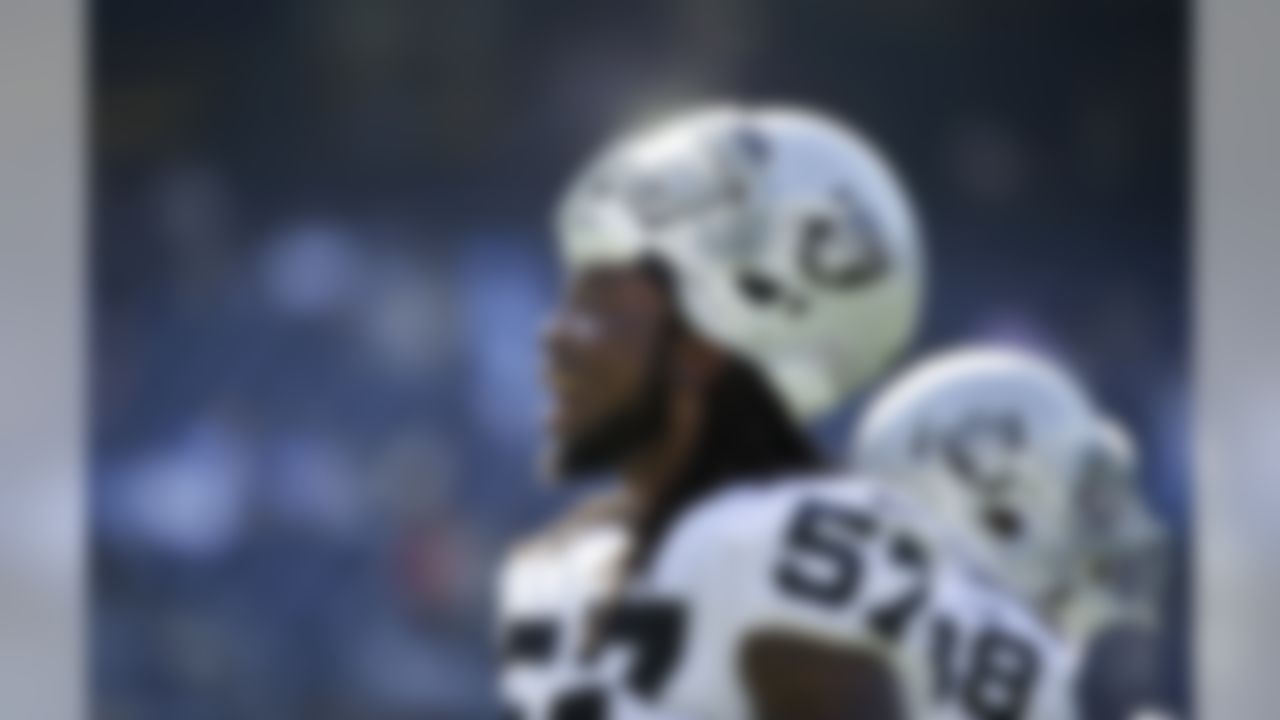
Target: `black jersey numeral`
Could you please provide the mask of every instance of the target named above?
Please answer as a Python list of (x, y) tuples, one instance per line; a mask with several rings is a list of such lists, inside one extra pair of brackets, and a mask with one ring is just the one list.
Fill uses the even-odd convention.
[(811, 501), (801, 506), (791, 522), (786, 539), (786, 553), (775, 574), (776, 580), (785, 591), (797, 597), (829, 607), (846, 605), (855, 598), (859, 590), (863, 572), (863, 561), (858, 545), (874, 536), (875, 526), (872, 517), (855, 510), (818, 501)]
[(607, 698), (604, 693), (597, 688), (589, 687), (565, 693), (555, 700), (550, 714), (551, 720), (607, 720), (608, 714)]
[(930, 562), (929, 554), (922, 543), (914, 537), (906, 534), (899, 534), (890, 541), (890, 558), (906, 579), (902, 588), (896, 596), (888, 599), (881, 605), (870, 610), (871, 627), (886, 640), (896, 641), (923, 608), (928, 598)]
[(652, 697), (660, 691), (669, 677), (682, 650), (681, 646), (685, 635), (685, 614), (682, 606), (672, 601), (626, 602), (614, 610), (604, 630), (604, 647), (620, 645), (634, 648), (635, 658), (626, 677), (627, 685), (644, 697)]
[(858, 602), (868, 552), (874, 542), (886, 543), (877, 549), (886, 551), (889, 561), (902, 578), (901, 586), (889, 596), (878, 600), (867, 609), (870, 627), (885, 640), (896, 641), (916, 617), (927, 601), (930, 558), (924, 544), (912, 535), (896, 530), (882, 535), (873, 517), (865, 512), (820, 500), (812, 500), (800, 506), (787, 529), (784, 554), (775, 571), (775, 580), (786, 593), (808, 602), (830, 608), (846, 607)]
[[(668, 600), (628, 600), (612, 608), (603, 630), (603, 638), (597, 652), (582, 659), (588, 662), (600, 653), (616, 647), (631, 648), (631, 662), (623, 678), (629, 688), (642, 697), (652, 698), (661, 692), (681, 656), (686, 632), (686, 614), (683, 605)], [(559, 628), (547, 617), (512, 621), (506, 629), (504, 643), (505, 663), (547, 664), (571, 649), (557, 642)], [(594, 686), (581, 686), (565, 692), (552, 699), (548, 716), (553, 720), (607, 720), (609, 716), (609, 698), (602, 689)], [(511, 706), (505, 716), (522, 720), (531, 714)]]
[(558, 638), (557, 627), (554, 620), (549, 618), (529, 618), (511, 622), (504, 630), (502, 641), (502, 651), (505, 661), (509, 663), (529, 662), (534, 664), (548, 662), (556, 652)]
[(1040, 673), (1040, 660), (1035, 648), (1029, 641), (1005, 629), (993, 627), (983, 628), (965, 642), (956, 624), (945, 617), (935, 621), (931, 641), (933, 658), (934, 698), (938, 703), (957, 698), (975, 720), (1021, 720)]
[(997, 630), (988, 630), (980, 633), (975, 642), (973, 671), (965, 687), (964, 703), (976, 717), (982, 720), (1019, 720), (1022, 716), (1039, 672), (1038, 657), (1033, 646), (1017, 636)]

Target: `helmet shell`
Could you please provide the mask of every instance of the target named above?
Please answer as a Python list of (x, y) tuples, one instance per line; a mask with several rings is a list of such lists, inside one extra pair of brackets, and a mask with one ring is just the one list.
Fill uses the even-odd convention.
[(1096, 458), (1099, 420), (1086, 393), (1067, 373), (1038, 356), (1010, 349), (977, 347), (937, 354), (909, 370), (875, 399), (855, 435), (853, 455), (858, 468), (880, 481), (895, 484), (924, 503), (935, 516), (944, 535), (979, 563), (1032, 598), (1043, 599), (1066, 588), (1075, 569), (1080, 497)]
[(694, 111), (626, 136), (605, 150), (572, 183), (559, 211), (558, 234), (563, 260), (571, 272), (602, 263), (624, 263), (651, 256), (672, 269), (682, 313), (699, 332), (760, 368), (795, 416), (807, 420), (832, 407), (881, 371), (915, 335), (923, 299), (924, 261), (916, 217), (903, 186), (870, 141), (832, 119), (808, 110), (790, 107), (749, 108), (722, 106)]

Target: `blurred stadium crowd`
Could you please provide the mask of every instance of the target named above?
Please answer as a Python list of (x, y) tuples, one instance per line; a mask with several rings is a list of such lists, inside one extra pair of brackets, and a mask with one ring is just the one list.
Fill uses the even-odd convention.
[[(494, 715), (488, 630), (490, 572), (506, 544), (564, 501), (537, 486), (537, 326), (555, 291), (549, 212), (568, 171), (622, 122), (703, 98), (792, 99), (838, 111), (880, 140), (914, 186), (930, 233), (933, 272), (927, 331), (917, 349), (983, 337), (1042, 347), (1075, 367), (1136, 430), (1145, 452), (1144, 490), (1183, 543), (1188, 529), (1183, 11), (1156, 0), (1013, 3), (666, 0), (656, 3), (299, 1), (181, 4), (122, 0), (95, 3), (93, 12), (92, 413), (93, 707), (103, 720), (480, 718)], [(1169, 589), (1174, 631), (1169, 680), (1185, 697), (1185, 574)], [(855, 403), (818, 429), (833, 453), (840, 451)]]

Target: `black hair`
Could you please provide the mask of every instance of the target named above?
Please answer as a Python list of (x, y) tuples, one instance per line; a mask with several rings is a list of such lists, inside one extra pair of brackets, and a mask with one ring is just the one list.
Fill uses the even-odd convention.
[(653, 503), (634, 512), (623, 511), (623, 521), (630, 524), (632, 540), (616, 571), (612, 597), (606, 600), (593, 619), (586, 652), (595, 653), (614, 621), (628, 580), (645, 571), (676, 521), (699, 500), (731, 485), (766, 484), (782, 480), (822, 477), (816, 471), (824, 464), (814, 446), (788, 414), (777, 396), (754, 367), (732, 356), (711, 385), (693, 454), (676, 477), (671, 480)]
[[(694, 451), (678, 475), (667, 483), (663, 492), (643, 514), (633, 519), (633, 541), (623, 571), (630, 574), (644, 569), (668, 529), (681, 513), (697, 500), (731, 483), (767, 483), (789, 475), (811, 473), (824, 465), (821, 456), (757, 368), (732, 353), (710, 387)], [(666, 265), (657, 260), (646, 260), (643, 266), (675, 304), (675, 280)], [(692, 331), (678, 314), (672, 312), (669, 341)]]
[[(667, 482), (654, 502), (642, 508), (629, 507), (617, 492), (599, 499), (581, 513), (573, 524), (602, 520), (628, 523), (633, 538), (614, 578), (614, 593), (594, 615), (587, 645), (588, 654), (598, 650), (608, 627), (613, 623), (627, 581), (646, 569), (674, 523), (699, 500), (729, 486), (746, 483), (766, 484), (785, 479), (817, 478), (825, 462), (758, 369), (737, 355), (728, 354), (725, 362), (711, 383), (693, 452), (676, 475)], [(672, 346), (685, 334), (694, 332), (675, 311), (675, 279), (662, 262), (647, 260), (641, 265), (671, 300), (672, 309), (657, 358), (659, 376), (666, 374)]]
[(766, 484), (783, 478), (807, 474), (824, 466), (821, 457), (756, 369), (740, 359), (732, 358), (714, 381), (706, 402), (706, 411), (692, 457), (648, 511), (635, 520), (633, 544), (624, 571), (635, 572), (645, 568), (668, 529), (684, 510), (703, 497), (732, 483)]

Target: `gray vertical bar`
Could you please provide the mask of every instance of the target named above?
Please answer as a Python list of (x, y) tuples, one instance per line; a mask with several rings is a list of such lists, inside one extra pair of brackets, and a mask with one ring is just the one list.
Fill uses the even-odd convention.
[(0, 3), (0, 717), (65, 720), (84, 716), (82, 620), (82, 386), (83, 345), (81, 329), (82, 255), (81, 169), (84, 155), (81, 139), (80, 6), (72, 0), (5, 0)]
[(1198, 670), (1200, 717), (1234, 720), (1275, 716), (1280, 704), (1280, 509), (1280, 239), (1280, 73), (1275, 49), (1280, 32), (1280, 4), (1272, 0), (1212, 0), (1199, 6), (1197, 195), (1197, 369), (1198, 409), (1197, 486), (1199, 523), (1198, 554)]

